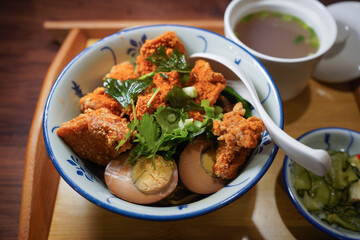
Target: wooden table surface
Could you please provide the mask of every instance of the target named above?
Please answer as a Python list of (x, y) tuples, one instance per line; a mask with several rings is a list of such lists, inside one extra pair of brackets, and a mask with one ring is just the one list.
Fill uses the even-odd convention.
[[(176, 1), (144, 0), (118, 1), (114, 0), (100, 1), (94, 0), (84, 1), (80, 0), (72, 1), (68, 0), (56, 1), (37, 0), (29, 1), (1, 1), (0, 16), (0, 127), (0, 239), (17, 239), (21, 197), (21, 193), (24, 165), (24, 159), (30, 127), (43, 80), (49, 67), (59, 48), (59, 44), (55, 42), (53, 36), (44, 30), (43, 23), (47, 20), (186, 20), (190, 19), (197, 20), (222, 20), (224, 11), (230, 0), (210, 0), (192, 1), (188, 0)], [(292, 105), (301, 100), (295, 100), (284, 105), (285, 115), (285, 126), (291, 129), (293, 120), (301, 116), (302, 111), (292, 111)], [(326, 5), (339, 1), (321, 0)], [(292, 130), (292, 136), (297, 137), (302, 133)], [(336, 126), (350, 127), (346, 122), (340, 123)], [(337, 89), (337, 85), (329, 86), (329, 88)], [(247, 196), (250, 200), (253, 196), (251, 192)], [(233, 231), (238, 233), (239, 229)], [(314, 83), (316, 88), (318, 83)]]

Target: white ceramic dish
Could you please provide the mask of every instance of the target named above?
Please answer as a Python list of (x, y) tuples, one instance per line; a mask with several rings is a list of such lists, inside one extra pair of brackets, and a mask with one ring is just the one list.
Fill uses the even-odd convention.
[(322, 58), (317, 65), (314, 71), (313, 76), (317, 79), (324, 82), (335, 83), (346, 82), (360, 77), (360, 2), (352, 1), (342, 2), (332, 4), (327, 7), (329, 11), (337, 22), (338, 28), (338, 36), (335, 44)]
[[(225, 36), (237, 43), (246, 49), (261, 61), (274, 79), (279, 89), (281, 97), (284, 101), (290, 100), (302, 92), (308, 85), (314, 66), (318, 61), (331, 47), (334, 43), (337, 35), (337, 27), (334, 19), (325, 6), (320, 1), (314, 0), (233, 0), (228, 6), (224, 15), (224, 28)], [(252, 13), (266, 10), (288, 14), (297, 17), (303, 21), (315, 31), (319, 40), (319, 48), (316, 53), (305, 57), (297, 58), (279, 58), (263, 54), (247, 46), (239, 40), (234, 31), (236, 25), (240, 19)]]
[[(351, 155), (360, 154), (360, 132), (342, 128), (320, 128), (306, 133), (297, 139), (301, 142), (312, 147), (328, 150), (346, 151)], [(286, 156), (285, 158), (283, 168), (283, 174), (285, 186), (290, 197), (297, 210), (313, 225), (317, 228), (328, 234), (328, 235), (342, 239), (360, 239), (360, 233), (345, 229), (341, 227), (332, 226), (322, 221), (316, 216), (311, 214), (304, 206), (294, 187), (294, 177), (293, 172), (294, 162)]]
[(265, 132), (258, 147), (254, 150), (248, 162), (239, 176), (226, 187), (215, 193), (199, 201), (187, 205), (168, 207), (158, 207), (138, 205), (124, 201), (114, 196), (108, 189), (101, 179), (95, 176), (86, 166), (86, 162), (77, 157), (56, 134), (56, 129), (64, 122), (76, 117), (80, 113), (79, 106), (79, 96), (92, 91), (101, 84), (101, 80), (114, 64), (126, 60), (134, 62), (140, 48), (145, 39), (151, 39), (168, 31), (174, 31), (186, 47), (188, 56), (195, 52), (207, 52), (221, 55), (237, 63), (253, 82), (264, 106), (277, 125), (282, 128), (283, 124), (283, 114), (281, 101), (276, 86), (262, 65), (248, 52), (233, 42), (218, 34), (205, 30), (192, 27), (176, 25), (153, 25), (124, 30), (103, 39), (84, 50), (67, 65), (58, 77), (51, 90), (45, 106), (43, 122), (44, 138), (49, 155), (54, 165), (64, 180), (80, 194), (95, 204), (111, 211), (131, 217), (153, 220), (172, 220), (188, 218), (204, 214), (224, 206), (240, 197), (256, 184), (269, 168), (277, 152), (277, 148)]

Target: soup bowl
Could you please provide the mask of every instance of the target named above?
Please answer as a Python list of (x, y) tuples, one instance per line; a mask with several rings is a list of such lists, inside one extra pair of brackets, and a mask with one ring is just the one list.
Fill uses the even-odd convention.
[[(224, 28), (225, 36), (242, 46), (260, 60), (268, 70), (278, 86), (281, 97), (284, 101), (292, 99), (300, 93), (307, 86), (314, 68), (319, 59), (332, 47), (335, 42), (337, 34), (337, 27), (334, 19), (325, 6), (316, 0), (304, 0), (300, 1), (296, 0), (234, 0), (227, 6), (224, 16)], [(243, 18), (252, 13), (260, 12), (261, 11), (266, 11), (279, 12), (283, 14), (287, 14), (298, 18), (314, 30), (319, 40), (319, 48), (314, 54), (298, 58), (282, 58), (270, 56), (251, 48), (242, 42), (236, 35), (234, 30), (238, 22)], [(266, 39), (266, 35), (260, 37)]]
[[(298, 138), (299, 141), (309, 146), (321, 149), (339, 151), (344, 151), (348, 152), (350, 156), (356, 155), (360, 153), (360, 132), (349, 129), (334, 127), (323, 128), (315, 129), (304, 134)], [(301, 197), (297, 192), (295, 187), (294, 166), (294, 162), (286, 156), (283, 165), (283, 176), (286, 189), (292, 202), (301, 215), (314, 226), (329, 235), (341, 239), (360, 239), (360, 236), (359, 232), (354, 231), (332, 224), (332, 225), (320, 219), (320, 217), (312, 213), (305, 207)]]
[[(268, 134), (264, 132), (259, 144), (250, 155), (246, 165), (242, 168), (241, 173), (226, 186), (214, 194), (208, 195), (200, 200), (179, 206), (161, 207), (149, 205), (141, 205), (128, 202), (114, 196), (103, 181), (103, 172), (98, 174), (98, 168), (89, 165), (87, 161), (80, 158), (68, 147), (55, 132), (63, 122), (71, 120), (80, 114), (79, 103), (79, 98), (85, 94), (92, 91), (101, 84), (101, 80), (114, 64), (127, 60), (134, 63), (140, 48), (146, 39), (151, 39), (169, 31), (174, 31), (179, 38), (185, 45), (188, 56), (196, 52), (207, 52), (217, 54), (237, 63), (239, 67), (245, 72), (254, 83), (263, 105), (277, 125), (282, 128), (283, 124), (283, 113), (281, 100), (276, 85), (260, 62), (247, 51), (232, 41), (219, 34), (202, 29), (187, 26), (175, 25), (152, 25), (131, 28), (120, 31), (97, 42), (85, 49), (78, 55), (65, 67), (56, 80), (50, 92), (44, 109), (43, 122), (44, 137), (48, 153), (54, 165), (61, 176), (71, 187), (81, 195), (98, 206), (116, 213), (131, 217), (152, 220), (173, 220), (194, 217), (207, 213), (222, 207), (240, 197), (256, 184), (269, 168), (277, 152), (277, 148), (271, 140)], [(252, 115), (256, 115), (254, 109)]]

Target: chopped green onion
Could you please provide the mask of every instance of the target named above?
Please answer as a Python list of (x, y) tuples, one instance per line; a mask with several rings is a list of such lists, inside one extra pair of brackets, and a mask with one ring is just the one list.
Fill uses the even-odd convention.
[(188, 86), (190, 87), (186, 87), (182, 88), (183, 92), (188, 96), (191, 98), (196, 98), (197, 96), (197, 91), (195, 87), (193, 86)]
[(173, 114), (168, 115), (167, 119), (170, 123), (174, 123), (176, 120), (177, 119), (175, 114), (171, 113)]
[(158, 93), (160, 89), (160, 87), (156, 89), (156, 90), (152, 96), (149, 100), (147, 104), (147, 108), (149, 108), (151, 105), (151, 103), (155, 97)]
[(302, 42), (305, 38), (303, 35), (300, 35), (296, 37), (293, 41), (295, 44), (298, 44)]

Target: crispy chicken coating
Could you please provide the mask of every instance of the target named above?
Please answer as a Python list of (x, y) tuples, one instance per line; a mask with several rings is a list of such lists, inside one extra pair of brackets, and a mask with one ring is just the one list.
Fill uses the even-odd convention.
[(167, 106), (166, 99), (167, 92), (172, 89), (174, 85), (181, 86), (180, 77), (179, 72), (175, 71), (164, 73), (168, 77), (164, 78), (162, 74), (158, 73), (154, 75), (153, 81), (156, 89), (159, 88), (161, 89), (159, 91), (152, 101), (150, 107), (147, 107), (148, 102), (153, 95), (155, 93), (150, 90), (155, 87), (151, 86), (143, 93), (139, 94), (136, 105), (136, 109), (137, 117), (142, 117), (146, 113), (153, 114), (156, 110), (156, 109), (163, 105), (163, 106)]
[(130, 108), (123, 109), (123, 108), (113, 97), (106, 93), (105, 92), (105, 88), (103, 87), (98, 87), (91, 93), (89, 93), (80, 99), (80, 110), (83, 112), (87, 110), (87, 109), (91, 109), (95, 110), (101, 108), (106, 108), (108, 109), (114, 114), (122, 117), (125, 114), (130, 114), (131, 110)]
[(224, 77), (221, 73), (214, 72), (211, 68), (209, 63), (203, 60), (197, 60), (195, 65), (191, 72), (191, 77), (187, 84), (188, 85), (192, 85), (196, 88), (198, 96), (197, 95), (196, 101), (200, 103), (204, 99), (208, 99), (211, 106), (216, 102), (221, 92), (226, 86), (226, 81)]
[(219, 146), (216, 156), (216, 162), (214, 166), (214, 174), (219, 177), (227, 179), (230, 179), (237, 175), (237, 173), (240, 167), (245, 161), (251, 150), (257, 146), (259, 138), (264, 130), (264, 125), (262, 121), (255, 116), (247, 119), (244, 118), (245, 111), (242, 107), (242, 103), (237, 103), (232, 111), (224, 114), (222, 121), (214, 121), (212, 130), (214, 135), (218, 136)]
[(190, 110), (192, 111), (188, 111), (189, 117), (190, 119), (191, 117), (194, 121), (197, 120), (201, 122), (205, 121), (204, 120), (203, 112), (202, 114), (200, 111), (194, 110)]
[(121, 153), (131, 148), (132, 144), (128, 141), (117, 151), (115, 148), (121, 140), (124, 140), (128, 131), (127, 124), (128, 124), (127, 120), (111, 113), (110, 109), (104, 108), (94, 110), (89, 109), (86, 112), (71, 120), (62, 124), (57, 133), (74, 152), (81, 158), (89, 160), (100, 165), (104, 166), (111, 160), (116, 157)]
[(216, 176), (225, 179), (231, 179), (235, 178), (238, 174), (239, 169), (245, 162), (252, 149), (250, 148), (241, 148), (240, 150), (236, 151), (235, 152), (234, 146), (227, 146), (224, 141), (219, 141), (219, 143), (218, 147), (216, 151), (216, 162), (214, 165), (213, 171)]
[(136, 79), (138, 78), (138, 74), (134, 72), (134, 67), (129, 61), (125, 61), (113, 66), (108, 74), (105, 75), (106, 78), (114, 78), (119, 80), (122, 81), (130, 79)]
[[(98, 87), (91, 93), (89, 93), (80, 99), (80, 108), (83, 113), (86, 109), (91, 109), (95, 110), (103, 107), (107, 108), (114, 114), (122, 117), (125, 115), (129, 115), (131, 111), (130, 107), (125, 109), (111, 96), (105, 92), (105, 87)], [(135, 79), (139, 76), (134, 71), (134, 67), (129, 61), (125, 61), (116, 65), (111, 68), (110, 72), (105, 75), (106, 78), (114, 78), (122, 81), (130, 79)]]
[(137, 57), (136, 62), (137, 66), (136, 67), (136, 72), (141, 75), (147, 74), (156, 70), (156, 66), (146, 60), (146, 58), (153, 54), (160, 46), (165, 46), (166, 53), (169, 57), (174, 49), (177, 49), (186, 56), (185, 46), (178, 38), (174, 32), (169, 31), (151, 40), (147, 40), (142, 46), (140, 50), (140, 55)]

